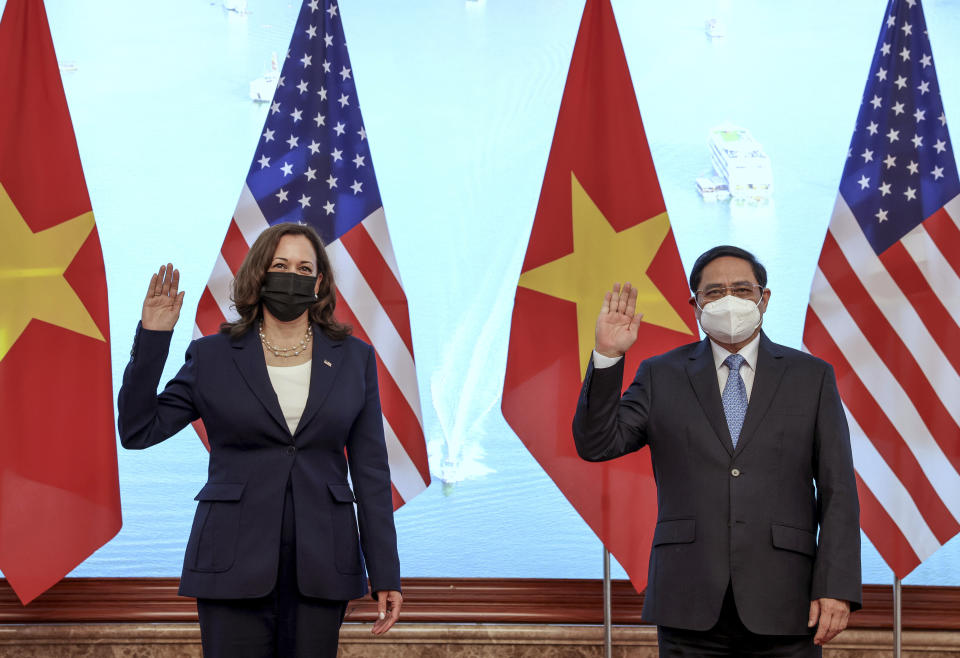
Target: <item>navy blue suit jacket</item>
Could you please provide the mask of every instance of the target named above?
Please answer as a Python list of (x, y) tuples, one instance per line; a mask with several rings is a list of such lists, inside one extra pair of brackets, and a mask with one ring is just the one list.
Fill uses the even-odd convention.
[(754, 383), (739, 441), (734, 449), (725, 418), (713, 355), (708, 338), (642, 362), (629, 389), (621, 396), (624, 361), (605, 369), (588, 368), (572, 427), (579, 455), (591, 461), (607, 460), (649, 446), (658, 495), (658, 516), (651, 550), (643, 619), (653, 624), (707, 631), (717, 622), (727, 585), (731, 582), (740, 619), (754, 633), (777, 635), (806, 634), (810, 600), (826, 597), (850, 601), (854, 610), (861, 606), (859, 507), (847, 424), (831, 366), (813, 356), (773, 343), (761, 332)]
[[(367, 593), (366, 566), (373, 591), (401, 589), (390, 483), (373, 348), (354, 337), (335, 342), (314, 325), (311, 377), (307, 403), (295, 434), (291, 435), (268, 376), (262, 348), (255, 330), (233, 340), (227, 333), (201, 338), (190, 343), (183, 367), (158, 395), (157, 389), (173, 333), (138, 329), (118, 399), (118, 428), (124, 448), (142, 449), (161, 442), (197, 418), (203, 419), (210, 445), (208, 480), (196, 497), (198, 504), (187, 547), (180, 584), (180, 595), (209, 598), (247, 598), (267, 595), (276, 583), (284, 496), (288, 480), (292, 483), (296, 519), (297, 575), (301, 594), (343, 601)], [(353, 491), (347, 482), (348, 458)]]

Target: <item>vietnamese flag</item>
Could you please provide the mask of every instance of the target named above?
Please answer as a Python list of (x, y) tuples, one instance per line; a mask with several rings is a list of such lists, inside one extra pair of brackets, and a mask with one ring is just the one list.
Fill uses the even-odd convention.
[(587, 0), (571, 61), (536, 214), (515, 298), (502, 405), (504, 417), (545, 471), (624, 568), (638, 592), (646, 587), (647, 563), (656, 517), (656, 491), (647, 450), (601, 464), (584, 462), (576, 454), (571, 425), (583, 377), (594, 346), (594, 329), (605, 292), (616, 282), (630, 281), (639, 291), (637, 309), (644, 314), (637, 341), (626, 356), (625, 387), (643, 359), (699, 339), (684, 274), (655, 171), (610, 0)]
[(5, 91), (0, 99), (0, 569), (24, 605), (57, 582), (119, 531), (121, 520), (113, 411), (107, 295), (103, 258), (44, 7), (42, 0), (8, 0), (0, 24), (0, 77)]

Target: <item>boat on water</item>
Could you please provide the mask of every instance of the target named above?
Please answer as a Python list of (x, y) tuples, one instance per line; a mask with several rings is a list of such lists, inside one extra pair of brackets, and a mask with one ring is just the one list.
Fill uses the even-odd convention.
[(730, 195), (726, 182), (715, 175), (697, 177), (695, 182), (697, 187), (698, 192), (704, 200), (710, 202), (727, 200)]
[(704, 28), (706, 35), (712, 39), (718, 39), (726, 36), (726, 26), (720, 18), (716, 17), (713, 17), (706, 20), (705, 23)]
[(223, 0), (222, 5), (225, 10), (232, 11), (240, 15), (246, 15), (249, 13), (247, 9), (247, 0)]
[(773, 192), (773, 181), (771, 163), (761, 144), (754, 139), (748, 130), (731, 124), (725, 124), (710, 130), (708, 142), (713, 167), (717, 176), (725, 185), (730, 197), (760, 200), (771, 198)]
[(249, 83), (249, 95), (251, 99), (256, 102), (269, 102), (272, 100), (279, 78), (278, 62), (276, 53), (273, 53), (271, 63), (271, 70), (261, 77), (254, 80)]

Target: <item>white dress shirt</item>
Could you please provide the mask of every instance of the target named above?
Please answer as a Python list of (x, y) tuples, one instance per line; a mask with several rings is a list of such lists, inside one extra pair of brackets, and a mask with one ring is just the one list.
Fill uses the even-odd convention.
[[(759, 346), (759, 332), (756, 337), (743, 347), (738, 352), (745, 360), (740, 369), (740, 373), (745, 385), (748, 402), (750, 398), (755, 377)], [(711, 339), (710, 342), (717, 371), (717, 376), (719, 388), (722, 393), (729, 375), (729, 369), (723, 362), (731, 353)], [(608, 357), (593, 351), (593, 364), (595, 369), (607, 368), (617, 363), (623, 357)]]

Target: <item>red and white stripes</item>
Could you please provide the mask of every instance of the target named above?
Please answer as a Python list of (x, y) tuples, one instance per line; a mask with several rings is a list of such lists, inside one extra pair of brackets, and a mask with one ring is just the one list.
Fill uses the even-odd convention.
[(960, 531), (960, 272), (960, 197), (956, 198), (879, 256), (873, 250), (842, 196), (838, 196), (812, 287), (804, 336), (804, 348), (833, 364), (848, 418), (861, 496), (862, 527), (898, 576), (904, 576)]

